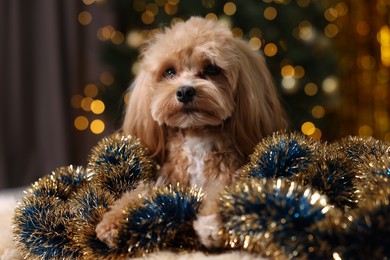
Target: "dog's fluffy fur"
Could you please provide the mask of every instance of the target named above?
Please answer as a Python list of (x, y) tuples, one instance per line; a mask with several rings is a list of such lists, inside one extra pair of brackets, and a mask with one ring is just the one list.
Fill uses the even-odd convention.
[[(202, 242), (207, 246), (218, 245), (216, 234), (219, 224), (209, 224), (218, 220), (215, 210), (215, 202), (219, 191), (223, 186), (233, 184), (240, 174), (240, 168), (261, 138), (287, 126), (282, 109), (269, 72), (262, 57), (250, 48), (246, 42), (233, 36), (230, 30), (217, 22), (194, 17), (184, 22), (180, 22), (156, 35), (148, 44), (141, 55), (141, 70), (132, 86), (123, 126), (123, 133), (138, 136), (152, 152), (154, 160), (161, 165), (156, 177), (158, 185), (176, 184), (178, 182), (183, 185), (195, 185), (203, 187), (208, 197), (199, 217), (194, 226), (198, 233)], [(121, 217), (123, 205), (131, 202), (137, 193), (147, 193), (151, 185), (142, 185), (134, 191), (125, 194), (103, 218), (96, 229), (98, 237), (110, 245), (118, 222)]]

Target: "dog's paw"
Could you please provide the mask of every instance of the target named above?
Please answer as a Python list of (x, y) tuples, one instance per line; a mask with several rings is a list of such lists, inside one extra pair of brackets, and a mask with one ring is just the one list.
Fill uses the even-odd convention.
[(194, 221), (193, 226), (202, 244), (208, 248), (216, 248), (221, 246), (222, 244), (222, 240), (219, 233), (220, 227), (220, 222), (217, 214), (209, 214), (211, 215), (199, 216), (198, 216), (197, 220)]
[(109, 211), (104, 215), (102, 220), (96, 227), (95, 231), (98, 239), (106, 244), (111, 248), (114, 248), (116, 244), (116, 239), (118, 231), (119, 223), (121, 215), (114, 211)]

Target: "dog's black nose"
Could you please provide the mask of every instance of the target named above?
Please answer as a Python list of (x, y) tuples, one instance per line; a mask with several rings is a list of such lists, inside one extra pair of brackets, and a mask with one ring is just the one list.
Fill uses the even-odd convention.
[(178, 101), (185, 104), (191, 102), (195, 96), (196, 94), (196, 89), (191, 86), (182, 86), (178, 88), (176, 92), (176, 96)]

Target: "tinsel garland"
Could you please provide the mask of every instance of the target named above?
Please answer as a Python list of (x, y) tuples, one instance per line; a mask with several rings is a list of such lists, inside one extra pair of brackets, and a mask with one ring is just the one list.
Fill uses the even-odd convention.
[(265, 179), (256, 179), (249, 181), (247, 180), (237, 183), (232, 190), (227, 188), (220, 201), (220, 210), (223, 226), (221, 233), (227, 247), (244, 249), (251, 252), (260, 253), (266, 256), (279, 257), (285, 255), (289, 257), (297, 257), (302, 251), (302, 240), (312, 241), (314, 239), (305, 231), (315, 223), (324, 219), (330, 207), (325, 197), (307, 187), (300, 186), (293, 182), (287, 182), (282, 179), (275, 180)]
[(93, 179), (94, 185), (98, 186), (114, 195), (117, 199), (124, 192), (135, 189), (140, 181), (150, 182), (153, 177), (153, 162), (149, 156), (149, 151), (142, 145), (141, 140), (130, 135), (126, 136), (121, 136), (119, 133), (109, 138), (105, 138), (94, 147), (89, 158), (88, 168), (98, 176)]
[[(224, 223), (221, 234), (227, 248), (239, 249), (275, 258), (330, 259), (386, 259), (390, 254), (390, 185), (389, 180), (390, 174), (389, 144), (371, 138), (353, 137), (346, 138), (337, 143), (329, 144), (311, 141), (312, 147), (318, 148), (319, 152), (301, 152), (312, 150), (307, 149), (307, 141), (298, 134), (274, 133), (272, 137), (267, 138), (256, 147), (255, 154), (244, 168), (247, 174), (242, 182), (238, 182), (234, 188), (228, 187), (220, 200), (219, 209)], [(299, 164), (304, 165), (305, 171), (299, 171), (289, 165)], [(283, 174), (270, 174), (276, 169)], [(263, 159), (273, 157), (269, 160)]]
[[(247, 165), (243, 167), (243, 178), (234, 185), (225, 188), (218, 205), (222, 227), (220, 233), (224, 246), (221, 250), (236, 249), (274, 258), (325, 259), (384, 259), (390, 255), (390, 144), (368, 137), (348, 137), (331, 144), (313, 140), (298, 133), (276, 132), (271, 136), (264, 138), (256, 147)], [(14, 224), (15, 239), (24, 257), (31, 259), (52, 259), (75, 258), (90, 259), (138, 257), (160, 250), (186, 251), (203, 250), (192, 227), (203, 201), (203, 192), (193, 187), (184, 187), (179, 184), (166, 187), (156, 187), (124, 207), (114, 244), (109, 247), (96, 237), (95, 228), (109, 208), (123, 193), (134, 189), (141, 183), (153, 183), (154, 164), (139, 139), (129, 136), (125, 137), (118, 134), (104, 139), (92, 150), (87, 168), (77, 167), (63, 167), (31, 185), (15, 211)]]
[(110, 257), (121, 254), (109, 248), (96, 237), (95, 229), (97, 224), (101, 221), (103, 214), (108, 211), (110, 205), (125, 191), (134, 189), (141, 181), (148, 182), (152, 180), (152, 174), (153, 164), (148, 155), (148, 151), (137, 138), (117, 134), (108, 138), (104, 138), (91, 152), (87, 169), (72, 166), (60, 168), (51, 174), (42, 178), (27, 189), (26, 194), (16, 209), (14, 219), (14, 231), (17, 244), (25, 258), (34, 259), (59, 259), (80, 257), (89, 259), (100, 258), (104, 256)]
[(255, 147), (248, 164), (243, 167), (243, 176), (250, 178), (294, 178), (299, 174), (309, 171), (315, 160), (321, 156), (322, 144), (312, 139), (307, 138), (302, 135), (297, 133), (276, 132), (272, 135), (265, 138)]
[(68, 229), (69, 223), (73, 216), (68, 203), (68, 199), (72, 197), (75, 190), (84, 185), (90, 177), (84, 168), (71, 166), (58, 169), (51, 174), (42, 178), (30, 186), (26, 191), (24, 197), (15, 210), (14, 223), (14, 230), (16, 243), (21, 250), (22, 255), (26, 258), (33, 259), (54, 259), (73, 258), (78, 256), (78, 251), (72, 246), (72, 234)]
[(178, 184), (175, 186), (170, 185), (166, 187), (155, 187), (151, 193), (132, 202), (123, 209), (123, 217), (118, 229), (116, 240), (116, 248), (121, 249), (129, 253), (129, 256), (144, 256), (148, 253), (168, 249), (176, 251), (200, 249), (200, 242), (198, 241), (191, 223), (195, 220), (203, 199), (203, 193), (197, 187), (185, 188)]

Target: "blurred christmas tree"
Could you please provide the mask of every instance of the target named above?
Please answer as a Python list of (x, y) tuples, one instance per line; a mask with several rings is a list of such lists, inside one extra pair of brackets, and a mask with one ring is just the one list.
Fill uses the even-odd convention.
[[(373, 78), (383, 81), (389, 73), (388, 68), (381, 63), (380, 47), (374, 36), (381, 29), (385, 38), (388, 27), (380, 27), (384, 22), (377, 23), (379, 18), (366, 15), (362, 11), (367, 10), (378, 13), (378, 17), (387, 16), (388, 2), (380, 0), (371, 2), (347, 0), (241, 0), (228, 1), (208, 0), (195, 1), (190, 0), (83, 0), (84, 3), (96, 3), (110, 6), (116, 18), (115, 24), (103, 26), (97, 33), (98, 37), (103, 43), (102, 60), (110, 69), (100, 77), (101, 84), (98, 98), (102, 99), (106, 106), (106, 113), (115, 118), (116, 127), (120, 126), (127, 88), (137, 72), (138, 48), (160, 28), (195, 15), (217, 20), (227, 24), (231, 28), (234, 35), (248, 40), (253, 49), (263, 53), (283, 101), (290, 120), (291, 129), (296, 129), (314, 138), (333, 139), (349, 134), (372, 135), (382, 139), (390, 140), (388, 113), (390, 102), (383, 101), (380, 113), (374, 110), (373, 105), (361, 113), (366, 115), (366, 119), (362, 119), (360, 114), (354, 114), (363, 105), (352, 98), (356, 88), (360, 88), (360, 81), (352, 80), (351, 72), (360, 74), (361, 70), (352, 68), (361, 66), (370, 67), (374, 63), (379, 65), (372, 72)], [(371, 23), (377, 26), (371, 32), (372, 39), (354, 42), (355, 35), (370, 29)], [(362, 54), (359, 61), (355, 56), (362, 44), (376, 45)], [(378, 94), (369, 92), (370, 97), (374, 95), (388, 97), (387, 79)], [(374, 113), (378, 114), (382, 123), (375, 127)], [(368, 82), (365, 87), (378, 82)]]

